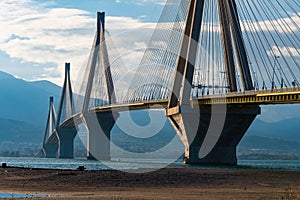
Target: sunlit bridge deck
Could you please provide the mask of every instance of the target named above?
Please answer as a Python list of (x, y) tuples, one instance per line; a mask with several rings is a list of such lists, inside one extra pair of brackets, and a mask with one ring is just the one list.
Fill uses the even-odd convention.
[(287, 104), (300, 103), (300, 87), (295, 88), (273, 89), (273, 90), (251, 91), (247, 91), (242, 93), (240, 92), (236, 93), (232, 93), (224, 95), (211, 95), (200, 97), (198, 99), (198, 103), (201, 104), (256, 104), (260, 105), (281, 104)]
[[(279, 89), (260, 91), (248, 91), (243, 93), (239, 92), (227, 94), (217, 95), (218, 94), (212, 95), (207, 95), (196, 98), (191, 100), (191, 104), (197, 103), (200, 105), (207, 104), (205, 105), (216, 104), (256, 104), (260, 105), (281, 104), (287, 104), (300, 103), (300, 87), (290, 88)], [(130, 110), (156, 109), (163, 109), (167, 107), (168, 103), (168, 99), (163, 100), (158, 100), (138, 102), (131, 103), (125, 104), (120, 104), (104, 106), (99, 107), (91, 109), (90, 112), (120, 112)]]

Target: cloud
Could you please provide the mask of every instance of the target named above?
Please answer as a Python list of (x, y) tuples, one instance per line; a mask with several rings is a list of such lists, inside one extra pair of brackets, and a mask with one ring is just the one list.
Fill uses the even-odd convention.
[[(6, 53), (12, 58), (21, 60), (21, 62), (29, 62), (41, 64), (52, 63), (56, 70), (63, 74), (63, 70), (64, 62), (68, 61), (72, 61), (72, 63), (81, 63), (84, 55), (88, 53), (93, 34), (92, 29), (94, 25), (94, 19), (88, 16), (88, 12), (81, 10), (74, 9), (56, 8), (51, 9), (42, 4), (37, 5), (34, 1), (26, 0), (17, 1), (3, 0), (0, 5), (1, 9), (0, 14), (0, 24), (1, 28), (0, 37), (0, 50)], [(40, 78), (47, 78), (51, 79), (51, 74), (48, 69), (44, 69), (45, 73), (40, 74)], [(34, 73), (33, 77), (38, 77)], [(54, 79), (58, 80), (56, 77)]]
[(165, 4), (167, 0), (139, 0), (139, 3), (152, 3), (160, 5), (165, 5)]
[[(88, 57), (95, 32), (96, 19), (91, 17), (91, 13), (83, 10), (66, 8), (51, 8), (46, 4), (37, 3), (32, 0), (2, 0), (0, 3), (0, 50), (6, 53), (13, 59), (17, 59), (21, 62), (30, 62), (42, 65), (47, 64), (53, 66), (43, 69), (44, 73), (33, 74), (34, 79), (47, 79), (59, 84), (62, 84), (63, 71), (65, 62), (71, 62), (72, 73), (75, 78), (80, 70), (81, 66)], [(106, 19), (107, 30), (108, 28), (112, 34), (123, 32), (141, 27), (155, 27), (150, 23), (143, 23), (138, 20), (127, 17), (114, 17), (108, 16)], [(120, 38), (133, 37), (129, 35), (123, 34)], [(59, 77), (51, 75), (58, 73), (62, 75)]]
[(116, 3), (120, 3), (122, 2), (129, 3), (133, 3), (138, 5), (142, 5), (148, 3), (160, 5), (166, 5), (164, 4), (168, 1), (166, 0), (116, 0)]
[[(281, 34), (283, 33), (287, 33), (289, 34), (293, 32), (295, 32), (297, 33), (299, 28), (298, 24), (300, 23), (300, 18), (298, 17), (300, 13), (295, 13), (290, 17), (280, 18), (273, 20), (262, 20), (258, 22), (252, 22), (250, 27), (250, 25), (243, 27), (242, 26), (243, 31), (255, 31), (253, 32), (262, 31), (277, 31)], [(286, 22), (289, 28), (286, 28), (286, 25), (282, 25), (285, 24)], [(250, 22), (246, 21), (244, 22), (248, 23)], [(284, 20), (284, 24), (283, 22)]]

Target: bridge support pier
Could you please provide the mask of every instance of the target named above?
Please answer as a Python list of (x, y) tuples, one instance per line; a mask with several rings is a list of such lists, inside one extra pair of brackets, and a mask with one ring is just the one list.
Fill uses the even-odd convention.
[(111, 131), (119, 115), (118, 113), (108, 112), (105, 112), (101, 113), (88, 113), (84, 114), (84, 119), (88, 130), (87, 147), (87, 159), (90, 160), (109, 160), (111, 159), (110, 154), (110, 141)]
[(67, 159), (73, 159), (74, 157), (74, 140), (77, 134), (77, 130), (74, 124), (74, 127), (70, 128), (62, 128), (57, 131), (57, 132), (59, 139), (59, 143), (58, 158)]
[(58, 152), (58, 143), (54, 143), (52, 144), (44, 144), (43, 149), (43, 153), (44, 151), (45, 158), (57, 158)]
[[(185, 147), (184, 163), (189, 164), (216, 164), (235, 165), (237, 164), (236, 149), (237, 146), (249, 127), (257, 115), (260, 114), (260, 107), (255, 105), (199, 105), (199, 108), (195, 108), (183, 109), (177, 113), (167, 113), (169, 119), (183, 143)], [(195, 116), (199, 116), (201, 118), (195, 119)]]

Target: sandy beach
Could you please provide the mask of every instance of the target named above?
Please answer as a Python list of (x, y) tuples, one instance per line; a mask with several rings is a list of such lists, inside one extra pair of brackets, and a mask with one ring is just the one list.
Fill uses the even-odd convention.
[(222, 199), (226, 200), (239, 199), (300, 199), (300, 172), (273, 170), (243, 169), (194, 169), (190, 168), (172, 169), (162, 169), (148, 173), (129, 173), (117, 171), (87, 171), (65, 170), (21, 169), (23, 168), (0, 168), (0, 192), (7, 192), (29, 194), (45, 194), (49, 197), (37, 198), (38, 199), (108, 199), (112, 200), (119, 199), (199, 199), (203, 200)]

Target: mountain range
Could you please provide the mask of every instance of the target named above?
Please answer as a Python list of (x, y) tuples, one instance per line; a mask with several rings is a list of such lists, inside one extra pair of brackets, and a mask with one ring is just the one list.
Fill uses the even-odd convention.
[(28, 82), (21, 79), (14, 78), (14, 77), (4, 72), (0, 72), (0, 118), (15, 120), (25, 122), (33, 125), (40, 126), (46, 121), (46, 115), (48, 111), (49, 103), (49, 97), (53, 95), (55, 99), (59, 100), (59, 95), (61, 90), (59, 86), (47, 81)]
[(42, 141), (49, 105), (49, 97), (53, 95), (55, 99), (58, 99), (61, 88), (58, 86), (48, 81), (42, 81), (28, 82), (24, 80), (15, 78), (11, 75), (4, 72), (0, 72), (0, 153), (7, 151), (25, 148), (33, 145), (34, 150), (39, 147)]
[[(4, 144), (12, 144), (15, 146), (22, 143), (30, 144), (40, 146), (43, 138), (45, 125), (49, 106), (49, 97), (54, 96), (56, 108), (60, 97), (61, 87), (48, 81), (39, 81), (29, 82), (15, 77), (5, 72), (0, 72), (0, 154)], [(300, 154), (300, 117), (299, 113), (300, 109), (300, 105), (290, 105), (286, 106), (262, 106), (262, 115), (257, 118), (251, 126), (239, 146), (239, 153), (243, 154), (249, 152), (271, 152)], [(115, 143), (125, 148), (130, 148), (133, 152), (146, 147), (153, 148), (153, 145), (159, 147), (165, 144), (174, 137), (177, 137), (171, 127), (170, 123), (166, 122), (163, 129), (158, 135), (147, 140), (135, 139), (127, 135), (117, 127), (113, 130), (112, 138)], [(138, 111), (131, 114), (134, 121), (141, 126), (147, 125), (150, 122), (145, 111)]]

